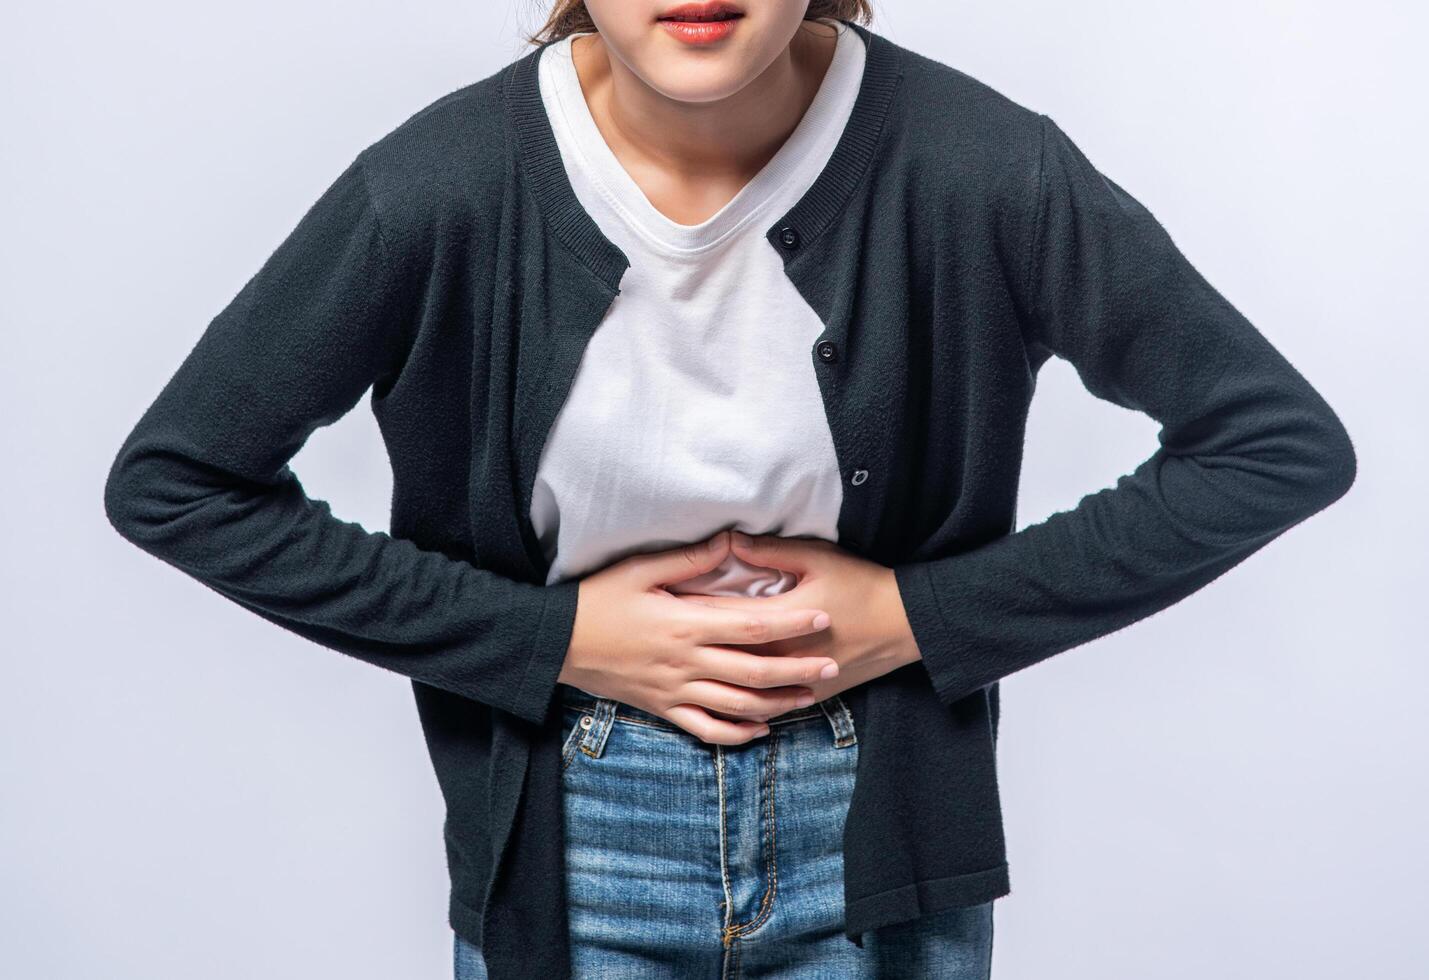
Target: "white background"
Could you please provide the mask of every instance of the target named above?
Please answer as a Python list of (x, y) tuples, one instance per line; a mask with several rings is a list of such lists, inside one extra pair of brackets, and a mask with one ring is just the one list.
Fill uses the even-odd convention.
[[(118, 444), (205, 328), (354, 154), (424, 105), (520, 56), (545, 7), (488, 3), (255, 0), (229, 5), (85, 2), (13, 5), (0, 24), (0, 228), (5, 546), (0, 594), (6, 626), (0, 692), (0, 973), (14, 978), (407, 978), (451, 976), (440, 803), (406, 681), (278, 630), (126, 543), (104, 520), (102, 482)], [(1272, 340), (1341, 414), (1358, 448), (1360, 479), (1346, 497), (1175, 608), (1005, 680), (1000, 763), (1014, 892), (998, 902), (994, 975), (1001, 980), (1060, 978), (1420, 978), (1429, 950), (1424, 931), (1427, 665), (1424, 654), (1426, 407), (1418, 377), (1426, 351), (1426, 73), (1414, 64), (1429, 22), (1420, 3), (1205, 0), (1196, 3), (876, 0), (874, 31), (969, 73), (1058, 121), (1100, 167), (1154, 210), (1198, 268)], [(1039, 520), (1130, 469), (1154, 448), (1155, 423), (1087, 396), (1065, 363), (1045, 367), (1031, 421), (1019, 525)], [(372, 529), (386, 529), (390, 473), (367, 403), (313, 439), (294, 463), (310, 493)]]

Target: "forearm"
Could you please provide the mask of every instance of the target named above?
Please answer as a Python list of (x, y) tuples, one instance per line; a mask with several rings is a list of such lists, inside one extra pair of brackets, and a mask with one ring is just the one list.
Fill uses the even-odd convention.
[(412, 342), (425, 278), (420, 246), (391, 250), (368, 191), (360, 159), (338, 177), (234, 299), (216, 316), (119, 448), (106, 481), (104, 500), (109, 520), (126, 539), (264, 618), (324, 646), (537, 722), (545, 716), (574, 620), (576, 583), (552, 587), (514, 581), (450, 555), (336, 518), (325, 501), (309, 499), (288, 463), (315, 430), (340, 418), (370, 389), (396, 384)]
[(1099, 172), (1051, 120), (1045, 120), (1044, 144), (1025, 223), (1027, 265), (1010, 277), (1026, 326), (1025, 343), (1069, 360), (1091, 394), (1160, 422), (1158, 446), (1134, 471), (1037, 524), (957, 553), (896, 568), (909, 619), (935, 690), (948, 703), (1030, 664), (1136, 622), (1188, 596), (1345, 493), (1355, 478), (1356, 458), (1348, 433), (1328, 404), (1283, 355), (1193, 267), (1146, 208)]

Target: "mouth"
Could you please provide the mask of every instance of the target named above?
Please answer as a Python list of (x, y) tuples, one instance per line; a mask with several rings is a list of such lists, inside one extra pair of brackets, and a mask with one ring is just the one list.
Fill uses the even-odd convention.
[(726, 0), (712, 0), (712, 2), (698, 3), (694, 2), (680, 4), (669, 9), (656, 18), (661, 22), (698, 23), (719, 22), (738, 19), (744, 16), (742, 9), (737, 5)]
[(743, 10), (728, 0), (711, 0), (703, 3), (696, 2), (680, 4), (669, 9), (657, 17), (657, 21), (667, 34), (684, 44), (692, 46), (701, 46), (714, 44), (727, 38), (744, 15)]

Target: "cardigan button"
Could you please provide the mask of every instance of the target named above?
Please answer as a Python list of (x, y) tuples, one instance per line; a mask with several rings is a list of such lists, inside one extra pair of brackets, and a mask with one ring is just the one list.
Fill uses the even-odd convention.
[(790, 226), (784, 226), (779, 231), (778, 235), (781, 245), (787, 249), (791, 250), (797, 247), (799, 243), (799, 235), (796, 229)]
[(850, 483), (855, 486), (860, 485), (866, 481), (869, 475), (867, 470), (863, 469), (857, 469), (853, 472)]
[(818, 357), (825, 362), (833, 362), (837, 360), (838, 354), (837, 346), (833, 342), (825, 340), (820, 342), (816, 345), (816, 352)]

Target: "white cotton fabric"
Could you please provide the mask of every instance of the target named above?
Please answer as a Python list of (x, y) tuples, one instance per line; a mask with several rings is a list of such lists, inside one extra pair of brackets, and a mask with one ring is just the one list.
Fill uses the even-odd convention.
[[(571, 56), (572, 35), (548, 46), (539, 58), (539, 87), (568, 177), (581, 205), (630, 260), (614, 302), (590, 340), (567, 398), (551, 428), (538, 465), (530, 515), (551, 566), (547, 584), (582, 576), (629, 555), (700, 541), (723, 529), (835, 540), (843, 490), (838, 463), (816, 377), (813, 347), (825, 326), (786, 277), (778, 247), (765, 237), (767, 228), (803, 196), (823, 168), (844, 129), (861, 83), (865, 51), (858, 33), (835, 21), (840, 31), (834, 55), (815, 97), (798, 125), (769, 162), (718, 212), (697, 225), (678, 224), (654, 208), (603, 138), (586, 103)], [(749, 565), (731, 556), (720, 568), (669, 587), (675, 592), (755, 596), (784, 592), (798, 582), (793, 574)]]

